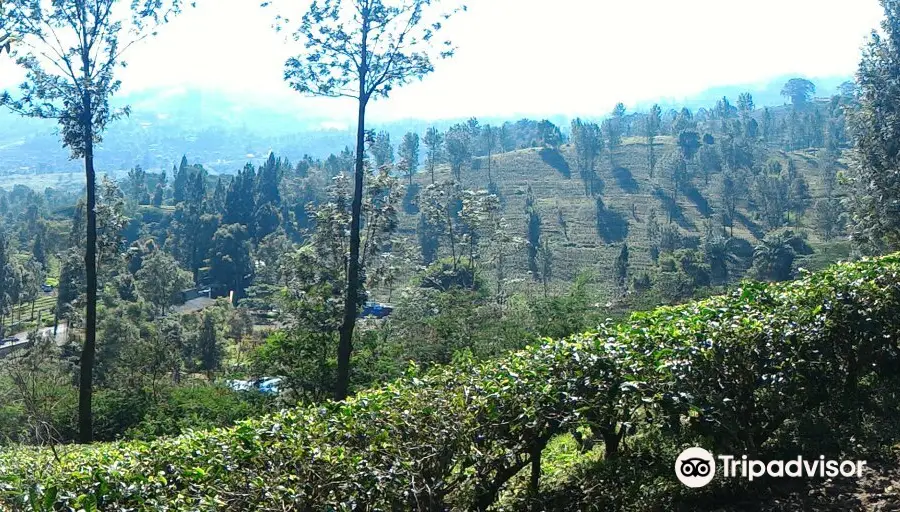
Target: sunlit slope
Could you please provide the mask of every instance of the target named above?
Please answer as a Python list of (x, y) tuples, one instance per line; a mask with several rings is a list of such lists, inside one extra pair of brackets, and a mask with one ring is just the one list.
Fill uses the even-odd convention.
[[(612, 278), (612, 266), (623, 241), (629, 243), (631, 271), (635, 273), (651, 265), (648, 248), (647, 221), (651, 209), (655, 209), (658, 222), (663, 225), (668, 221), (664, 202), (656, 189), (668, 187), (660, 163), (651, 178), (648, 160), (648, 148), (643, 138), (631, 137), (612, 153), (604, 151), (596, 167), (602, 182), (600, 196), (607, 211), (604, 217), (605, 237), (598, 232), (596, 200), (585, 193), (585, 183), (577, 169), (574, 148), (566, 144), (557, 152), (550, 149), (531, 148), (495, 155), (491, 159), (491, 173), (500, 190), (505, 216), (518, 236), (526, 237), (525, 205), (527, 188), (532, 187), (542, 218), (542, 236), (550, 238), (554, 253), (555, 280), (569, 280), (581, 271), (593, 271), (598, 279)], [(707, 184), (693, 163), (691, 184), (696, 192), (680, 193), (677, 202), (679, 212), (674, 221), (685, 236), (701, 237), (704, 232), (705, 212), (721, 205), (716, 186), (720, 177), (714, 174)], [(765, 147), (756, 158), (761, 163), (773, 157), (785, 164), (788, 158), (793, 159), (799, 171), (808, 181), (813, 202), (824, 194), (824, 185), (814, 152), (787, 152)], [(738, 208), (740, 215), (734, 226), (734, 236), (755, 245), (766, 229), (744, 199)], [(487, 157), (476, 158), (472, 167), (462, 170), (463, 186), (467, 188), (488, 188)], [(671, 137), (659, 137), (655, 151), (659, 160), (675, 148)], [(414, 233), (417, 219), (414, 215), (402, 214), (401, 229), (408, 234)], [(431, 183), (430, 172), (424, 166), (413, 180), (423, 188)], [(451, 179), (449, 166), (441, 165), (436, 168), (436, 181)], [(513, 264), (524, 271), (526, 267), (524, 250)], [(808, 212), (798, 223), (802, 227), (812, 221)], [(810, 241), (814, 243), (819, 240), (811, 234)], [(716, 222), (714, 215), (708, 221)]]

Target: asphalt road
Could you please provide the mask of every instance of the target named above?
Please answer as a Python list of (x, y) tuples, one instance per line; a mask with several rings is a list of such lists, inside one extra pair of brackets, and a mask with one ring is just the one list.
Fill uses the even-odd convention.
[[(61, 323), (57, 332), (56, 341), (57, 345), (63, 345), (66, 341), (67, 327), (65, 323)], [(18, 340), (15, 344), (27, 342), (28, 338), (29, 332), (24, 332), (9, 336)], [(38, 330), (39, 337), (45, 334), (49, 334), (52, 335), (53, 327), (49, 327)]]

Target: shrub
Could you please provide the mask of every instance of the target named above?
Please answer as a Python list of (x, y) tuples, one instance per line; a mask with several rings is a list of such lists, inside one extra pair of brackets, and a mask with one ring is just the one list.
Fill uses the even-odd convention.
[(805, 447), (804, 426), (820, 420), (833, 427), (830, 442), (843, 450), (869, 417), (887, 417), (893, 404), (872, 398), (897, 391), (898, 362), (896, 340), (900, 338), (900, 257), (894, 256), (842, 265), (784, 284), (745, 283), (728, 295), (633, 315), (627, 322), (602, 324), (596, 331), (559, 340), (547, 339), (495, 361), (460, 360), (424, 373), (411, 369), (406, 377), (338, 403), (289, 410), (227, 428), (199, 431), (148, 443), (125, 442), (56, 450), (14, 449), (0, 453), (0, 499), (10, 507), (42, 509), (267, 510), (483, 510), (492, 505), (513, 476), (530, 465), (538, 478), (542, 451), (550, 440), (563, 433), (589, 431), (603, 443), (609, 485), (618, 486), (622, 501), (642, 499), (633, 482), (622, 488), (616, 461), (629, 461), (653, 475), (660, 458), (628, 449), (627, 439), (659, 434), (667, 447), (698, 444), (720, 453), (766, 454), (767, 450)]
[(457, 288), (475, 290), (480, 290), (484, 288), (483, 280), (465, 260), (454, 262), (452, 258), (448, 257), (429, 265), (420, 278), (420, 287), (429, 288), (441, 291), (447, 291)]

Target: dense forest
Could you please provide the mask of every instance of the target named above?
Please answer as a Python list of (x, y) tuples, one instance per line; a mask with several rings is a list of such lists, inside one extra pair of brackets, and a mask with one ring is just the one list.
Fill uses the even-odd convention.
[[(173, 153), (171, 170), (147, 171), (136, 161), (127, 175), (109, 176), (94, 169), (103, 139), (128, 112), (112, 106), (124, 47), (164, 29), (168, 19), (191, 7), (177, 0), (138, 2), (67, 0), (50, 3), (8, 0), (0, 12), (0, 55), (26, 70), (25, 84), (0, 95), (0, 105), (16, 115), (57, 121), (62, 145), (85, 168), (83, 187), (60, 183), (0, 184), (0, 507), (18, 510), (756, 510), (762, 495), (769, 510), (849, 509), (845, 497), (861, 510), (900, 504), (879, 482), (832, 483), (806, 482), (810, 487), (721, 479), (701, 490), (682, 487), (671, 470), (678, 452), (691, 445), (768, 460), (823, 454), (869, 460), (883, 478), (896, 478), (900, 463), (891, 447), (897, 444), (900, 282), (900, 193), (896, 116), (900, 106), (900, 1), (882, 0), (886, 19), (864, 49), (856, 78), (830, 91), (801, 76), (784, 81), (779, 103), (759, 105), (748, 91), (698, 107), (630, 109), (620, 102), (603, 118), (581, 117), (564, 126), (547, 119), (441, 122), (401, 134), (367, 128), (366, 107), (454, 56), (453, 42), (439, 40), (444, 19), (464, 20), (468, 13), (430, 0), (329, 0), (312, 4), (298, 24), (278, 15), (276, 24), (306, 43), (284, 67), (284, 79), (302, 95), (352, 98), (359, 106), (358, 124), (339, 153), (290, 159), (278, 153), (223, 173)], [(0, 161), (0, 176), (20, 164)]]

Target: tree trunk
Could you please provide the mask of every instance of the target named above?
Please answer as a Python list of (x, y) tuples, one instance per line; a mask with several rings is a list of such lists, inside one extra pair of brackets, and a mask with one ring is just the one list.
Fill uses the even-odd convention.
[(531, 456), (531, 470), (529, 488), (530, 493), (535, 500), (538, 497), (540, 489), (541, 463), (542, 451), (543, 445), (539, 444), (534, 447)]
[(622, 439), (622, 431), (617, 431), (614, 425), (602, 431), (602, 435), (604, 442), (605, 449), (604, 458), (607, 460), (617, 458), (619, 454), (619, 446)]
[(78, 420), (79, 431), (78, 436), (79, 443), (87, 444), (92, 442), (92, 380), (96, 340), (97, 270), (97, 229), (93, 143), (91, 99), (87, 92), (83, 100), (86, 121), (84, 141), (85, 147), (84, 155), (87, 197), (86, 212), (87, 217), (86, 250), (85, 254), (86, 296), (85, 338), (80, 361), (80, 374)]
[(365, 44), (366, 30), (363, 34), (363, 60), (360, 81), (360, 92), (358, 116), (356, 162), (353, 199), (351, 208), (350, 251), (347, 273), (347, 282), (342, 325), (339, 332), (337, 380), (334, 394), (335, 400), (339, 401), (348, 397), (350, 362), (352, 351), (352, 338), (356, 320), (360, 285), (359, 280), (360, 267), (359, 263), (362, 196), (363, 192), (365, 143), (365, 111), (368, 98), (365, 91), (366, 55)]

